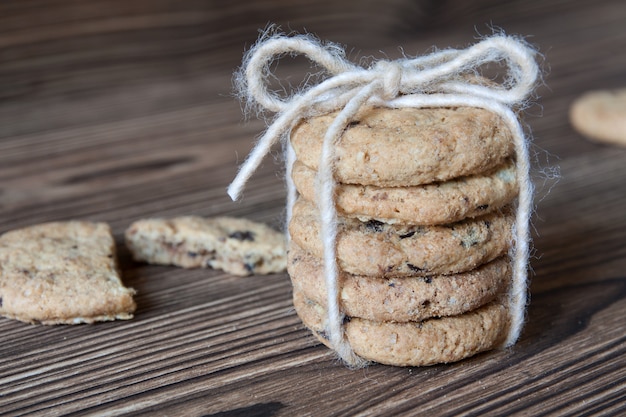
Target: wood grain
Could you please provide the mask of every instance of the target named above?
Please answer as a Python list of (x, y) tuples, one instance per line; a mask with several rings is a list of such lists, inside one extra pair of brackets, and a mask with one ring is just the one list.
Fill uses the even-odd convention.
[[(334, 2), (323, 0), (245, 1), (33, 0), (0, 2), (0, 232), (43, 221), (81, 218), (110, 222), (116, 236), (124, 282), (138, 290), (138, 310), (134, 320), (86, 326), (34, 326), (0, 318), (0, 415), (343, 416), (484, 415), (626, 415), (626, 214), (626, 149), (592, 144), (571, 129), (566, 115), (571, 101), (587, 89), (619, 87), (626, 83), (626, 6), (619, 0), (444, 1)], [(240, 203), (231, 202), (224, 190), (265, 124), (258, 119), (245, 120), (231, 90), (231, 73), (240, 63), (241, 55), (270, 21), (288, 30), (309, 31), (347, 46), (348, 56), (400, 57), (399, 45), (408, 55), (427, 53), (433, 45), (463, 47), (496, 27), (525, 36), (542, 52), (545, 83), (538, 91), (540, 98), (524, 115), (534, 137), (537, 195), (531, 299), (526, 328), (519, 343), (511, 350), (486, 353), (455, 364), (420, 368), (398, 368), (376, 365), (355, 372), (344, 367), (302, 327), (291, 306), (291, 288), (287, 275), (241, 278), (210, 270), (187, 270), (136, 264), (122, 243), (123, 231), (134, 219), (185, 214), (245, 216), (281, 227), (285, 194), (278, 148), (253, 177)], [(297, 59), (284, 65), (296, 86), (310, 66)], [(549, 175), (555, 165), (561, 170), (558, 181)]]

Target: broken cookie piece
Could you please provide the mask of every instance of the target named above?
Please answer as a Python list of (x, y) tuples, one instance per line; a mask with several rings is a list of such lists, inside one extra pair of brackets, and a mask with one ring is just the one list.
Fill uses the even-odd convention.
[(8, 232), (0, 237), (0, 315), (25, 322), (47, 324), (74, 324), (132, 318), (136, 306), (133, 300), (134, 290), (124, 287), (118, 271), (115, 253), (115, 243), (108, 224), (79, 221), (69, 221), (40, 224)]
[(267, 225), (242, 218), (224, 217), (206, 218), (195, 216), (186, 216), (169, 219), (146, 219), (135, 222), (126, 231), (126, 242), (135, 260), (153, 264), (174, 265), (186, 268), (207, 268), (220, 269), (235, 275), (242, 276), (257, 274), (267, 274), (283, 272), (286, 268), (286, 244), (284, 236)]

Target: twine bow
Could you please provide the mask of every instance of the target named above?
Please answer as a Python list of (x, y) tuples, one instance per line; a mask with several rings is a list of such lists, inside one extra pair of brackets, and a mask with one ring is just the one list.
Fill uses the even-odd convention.
[[(321, 231), (324, 244), (324, 263), (327, 293), (328, 332), (330, 343), (344, 361), (352, 366), (361, 366), (365, 362), (355, 355), (343, 334), (342, 319), (339, 303), (338, 270), (336, 259), (337, 216), (334, 201), (333, 150), (343, 131), (362, 106), (367, 105), (395, 108), (410, 107), (449, 107), (466, 106), (484, 108), (500, 115), (511, 131), (514, 138), (517, 158), (517, 175), (520, 188), (515, 233), (515, 248), (513, 280), (510, 299), (512, 315), (512, 324), (505, 346), (513, 345), (517, 339), (523, 323), (526, 300), (526, 275), (529, 247), (528, 225), (532, 206), (532, 186), (529, 180), (529, 161), (526, 140), (517, 118), (510, 108), (522, 104), (534, 88), (539, 72), (534, 57), (534, 51), (517, 39), (501, 35), (488, 38), (464, 50), (444, 50), (421, 57), (391, 61), (379, 60), (367, 69), (348, 62), (343, 49), (333, 44), (323, 44), (308, 36), (287, 37), (279, 34), (260, 40), (247, 54), (236, 82), (241, 95), (250, 103), (277, 114), (274, 120), (258, 141), (227, 190), (233, 200), (238, 200), (245, 184), (274, 144), (281, 139), (286, 143), (288, 197), (287, 206), (287, 222), (297, 195), (291, 176), (291, 167), (296, 157), (287, 137), (291, 129), (304, 118), (340, 110), (325, 134), (318, 172), (317, 202), (321, 217)], [(271, 75), (269, 69), (271, 63), (285, 54), (305, 56), (330, 75), (325, 80), (283, 99), (270, 91), (267, 80)], [(479, 67), (494, 63), (505, 63), (508, 71), (503, 83), (486, 85), (469, 83), (464, 76), (476, 73)]]

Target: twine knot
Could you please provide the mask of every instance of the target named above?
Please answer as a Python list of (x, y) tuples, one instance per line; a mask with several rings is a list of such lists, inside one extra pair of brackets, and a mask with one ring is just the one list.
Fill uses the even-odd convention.
[[(523, 103), (531, 92), (539, 73), (534, 57), (534, 51), (520, 40), (505, 36), (492, 36), (464, 50), (442, 50), (422, 57), (376, 62), (369, 68), (358, 67), (347, 60), (343, 49), (333, 44), (323, 44), (309, 36), (288, 36), (277, 34), (262, 39), (247, 53), (242, 67), (235, 77), (235, 83), (243, 100), (278, 114), (251, 152), (228, 188), (228, 193), (234, 201), (238, 199), (245, 184), (274, 144), (283, 139), (286, 145), (287, 219), (289, 223), (297, 194), (291, 175), (291, 169), (296, 157), (288, 138), (289, 131), (302, 119), (339, 110), (324, 136), (318, 171), (317, 203), (320, 214), (321, 232), (324, 248), (323, 256), (327, 295), (327, 322), (329, 341), (332, 347), (347, 364), (353, 367), (363, 366), (366, 362), (354, 353), (343, 332), (343, 316), (339, 303), (338, 268), (336, 258), (337, 217), (334, 200), (336, 183), (333, 174), (334, 146), (351, 120), (363, 105), (383, 106), (392, 108), (413, 107), (453, 107), (466, 106), (482, 108), (498, 114), (511, 131), (515, 144), (518, 182), (520, 186), (515, 228), (513, 283), (510, 291), (511, 327), (505, 345), (509, 346), (515, 343), (522, 329), (527, 293), (526, 271), (529, 251), (529, 222), (532, 205), (532, 185), (529, 179), (530, 165), (526, 140), (516, 115), (510, 107)], [(286, 54), (306, 56), (330, 76), (284, 99), (269, 89), (267, 79), (272, 77), (269, 64)], [(476, 75), (480, 67), (493, 63), (506, 63), (503, 83), (486, 85), (467, 82), (467, 75)]]
[(401, 88), (402, 75), (404, 70), (403, 66), (398, 62), (382, 60), (375, 62), (373, 70), (382, 81), (382, 89), (380, 95), (382, 99), (386, 101), (391, 100), (397, 97)]

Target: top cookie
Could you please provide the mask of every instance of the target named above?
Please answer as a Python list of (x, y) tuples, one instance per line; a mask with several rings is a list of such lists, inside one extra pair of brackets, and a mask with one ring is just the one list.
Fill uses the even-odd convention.
[(170, 219), (146, 219), (135, 222), (125, 231), (126, 243), (136, 260), (157, 264), (182, 266), (186, 268), (209, 267), (222, 270), (241, 276), (282, 272), (286, 269), (286, 249), (284, 235), (266, 225), (243, 218), (225, 217), (206, 218), (195, 216), (184, 216)]
[(118, 319), (130, 319), (135, 308), (132, 289), (125, 288), (120, 280), (115, 257), (115, 245), (109, 226), (103, 223), (74, 221), (41, 224), (8, 232), (0, 237), (0, 315), (31, 323), (54, 324), (67, 324), (88, 323)]
[[(360, 110), (355, 119), (346, 129), (335, 148), (335, 177), (339, 183), (384, 186), (411, 186), (446, 180), (485, 171), (500, 165), (514, 150), (510, 132), (498, 115), (479, 108), (462, 107), (454, 108), (409, 108), (397, 109), (368, 107)], [(306, 119), (292, 130), (291, 139), (297, 158), (309, 168), (318, 169), (324, 135), (337, 113)]]

